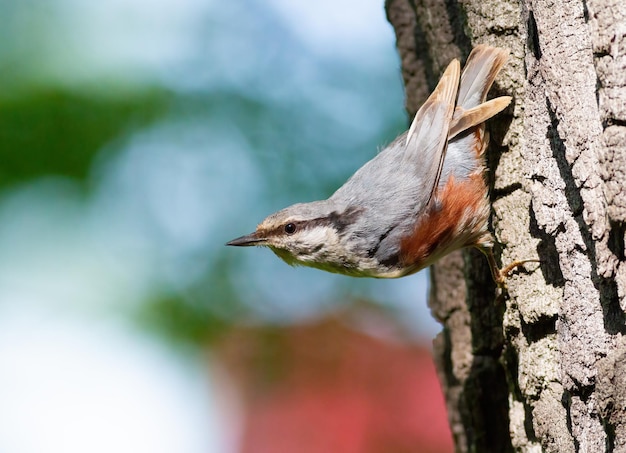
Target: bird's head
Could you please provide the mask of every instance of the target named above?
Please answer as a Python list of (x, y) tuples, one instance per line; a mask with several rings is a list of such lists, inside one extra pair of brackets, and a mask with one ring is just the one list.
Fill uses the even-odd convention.
[(350, 233), (360, 213), (356, 208), (342, 209), (327, 200), (308, 203), (296, 204), (270, 215), (258, 225), (255, 232), (228, 242), (229, 246), (267, 246), (278, 256), (290, 265), (301, 265), (319, 268), (330, 272), (349, 273), (350, 269), (355, 266), (357, 260), (350, 244)]

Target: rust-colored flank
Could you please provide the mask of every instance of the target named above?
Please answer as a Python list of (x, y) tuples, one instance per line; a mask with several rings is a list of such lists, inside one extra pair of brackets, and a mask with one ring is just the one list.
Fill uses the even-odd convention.
[(467, 236), (466, 243), (460, 246), (479, 245), (480, 239), (484, 236), (489, 210), (486, 196), (487, 188), (480, 172), (476, 172), (467, 179), (463, 180), (457, 180), (453, 177), (449, 178), (445, 186), (438, 193), (428, 212), (417, 225), (412, 235), (405, 237), (401, 242), (400, 260), (404, 265), (419, 266), (428, 259), (441, 254), (456, 240), (460, 237)]

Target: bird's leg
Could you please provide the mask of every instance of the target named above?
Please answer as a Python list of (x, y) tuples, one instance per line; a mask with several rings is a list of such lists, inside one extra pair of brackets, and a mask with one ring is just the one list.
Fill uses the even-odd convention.
[(478, 247), (487, 258), (494, 281), (499, 287), (503, 287), (505, 283), (505, 280), (514, 269), (528, 263), (540, 263), (540, 260), (535, 259), (521, 260), (517, 260), (502, 268), (500, 268), (497, 264), (491, 247), (487, 248)]

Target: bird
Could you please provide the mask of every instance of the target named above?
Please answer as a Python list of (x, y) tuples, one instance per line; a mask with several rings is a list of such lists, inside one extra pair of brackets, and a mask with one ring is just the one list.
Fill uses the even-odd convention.
[(266, 246), (288, 264), (306, 266), (354, 277), (397, 278), (407, 276), (426, 268), (453, 251), (469, 247), (478, 248), (486, 255), (494, 281), (501, 286), (512, 270), (531, 260), (516, 261), (501, 269), (497, 265), (493, 252), (495, 240), (488, 227), (491, 210), (486, 177), (485, 155), (490, 137), (485, 130), (485, 122), (506, 108), (513, 99), (508, 95), (486, 101), (487, 94), (508, 57), (509, 50), (485, 45), (477, 45), (471, 52), (461, 73), (459, 60), (455, 59), (450, 62), (432, 93), (417, 112), (409, 128), (358, 170), (326, 200), (295, 204), (270, 215), (261, 222), (253, 233), (231, 240), (227, 246)]

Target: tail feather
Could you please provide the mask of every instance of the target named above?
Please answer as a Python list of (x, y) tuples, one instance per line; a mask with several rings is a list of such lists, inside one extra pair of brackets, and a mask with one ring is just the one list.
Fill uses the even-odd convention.
[(509, 52), (507, 49), (496, 48), (485, 45), (478, 45), (472, 51), (467, 60), (461, 76), (457, 104), (459, 106), (466, 110), (473, 108), (485, 101), (487, 94), (493, 83), (497, 75), (508, 58)]
[(508, 58), (509, 50), (497, 48), (484, 45), (478, 45), (472, 51), (466, 63), (462, 73), (458, 92), (457, 105), (450, 125), (449, 140), (460, 133), (484, 122), (508, 106), (511, 100), (509, 96), (501, 97), (485, 102), (488, 92), (501, 68)]
[(448, 131), (448, 144), (439, 185), (440, 190), (445, 186), (445, 182), (452, 176), (459, 181), (465, 180), (478, 171), (482, 171), (484, 165), (483, 156), (489, 140), (485, 127), (485, 122), (508, 106), (512, 98), (505, 96), (486, 101), (487, 95), (497, 75), (508, 57), (509, 51), (484, 45), (478, 45), (472, 51), (461, 74), (457, 100), (455, 110)]
[(502, 96), (480, 104), (473, 108), (466, 110), (460, 107), (456, 107), (449, 131), (448, 140), (453, 138), (460, 133), (472, 127), (484, 122), (494, 116), (505, 108), (510, 104), (512, 97), (508, 96)]

